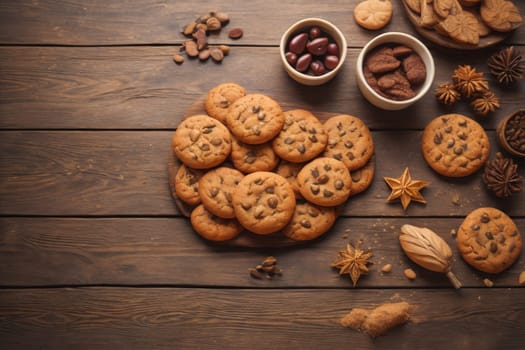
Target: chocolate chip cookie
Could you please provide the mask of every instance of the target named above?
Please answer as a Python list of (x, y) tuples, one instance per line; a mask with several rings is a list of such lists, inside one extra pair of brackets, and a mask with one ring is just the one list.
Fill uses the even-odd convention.
[(207, 115), (193, 115), (183, 120), (175, 131), (172, 142), (172, 146), (175, 154), (179, 160), (189, 167), (196, 169), (206, 169), (214, 167), (220, 164), (230, 155), (231, 149), (231, 138), (230, 133), (226, 126), (217, 120)]
[(273, 148), (279, 157), (288, 161), (298, 163), (305, 162), (312, 159), (322, 152), (326, 146), (328, 137), (321, 122), (309, 111), (300, 109), (284, 111), (285, 120), (282, 129), (278, 135), (273, 139), (272, 144)]
[(517, 259), (520, 254), (522, 247), (521, 235), (512, 219), (503, 212), (495, 208), (486, 207), (476, 209), (466, 216), (457, 233), (457, 243), (458, 249), (465, 261), (478, 270), (489, 273), (498, 273), (503, 271), (512, 265)]
[(226, 124), (226, 118), (229, 111), (229, 108), (234, 101), (246, 95), (245, 89), (241, 86), (234, 83), (229, 82), (227, 83), (223, 83), (216, 86), (209, 91), (206, 97), (205, 104), (205, 108), (208, 115), (220, 121), (224, 124)]
[(364, 166), (374, 153), (374, 143), (370, 131), (363, 121), (357, 117), (343, 114), (334, 116), (330, 118), (324, 123), (324, 127), (328, 134), (328, 143), (323, 155), (326, 157), (331, 157), (343, 162), (350, 171), (358, 169)]
[(275, 172), (283, 177), (288, 181), (292, 188), (297, 199), (298, 198), (302, 198), (302, 195), (300, 194), (298, 181), (297, 180), (297, 176), (299, 172), (306, 163), (294, 163), (282, 160), (276, 168)]
[(333, 158), (325, 157), (321, 157), (313, 160), (306, 164), (301, 170), (297, 176), (297, 180), (299, 184), (300, 193), (305, 199), (315, 204), (323, 206), (336, 206), (345, 202), (350, 194), (352, 182), (350, 173), (344, 163)]
[(198, 189), (201, 200), (206, 209), (215, 215), (224, 218), (234, 218), (235, 216), (232, 201), (232, 195), (237, 189), (239, 183), (244, 176), (241, 172), (235, 169), (226, 167), (220, 167), (209, 171), (202, 176), (198, 183)]
[(274, 169), (279, 162), (279, 158), (274, 151), (270, 142), (254, 145), (243, 143), (233, 136), (232, 139), (232, 145), (231, 160), (235, 168), (246, 174), (258, 171), (270, 171)]
[(303, 202), (301, 203), (297, 203), (295, 211), (293, 216), (289, 223), (282, 231), (284, 235), (294, 240), (299, 241), (312, 240), (322, 235), (330, 229), (335, 222), (337, 217), (335, 207), (321, 207), (308, 202)]
[(235, 238), (243, 229), (236, 219), (227, 219), (218, 217), (210, 212), (202, 204), (193, 209), (190, 218), (191, 225), (197, 233), (204, 238), (213, 241), (223, 241)]
[(274, 99), (262, 94), (249, 94), (238, 99), (231, 105), (226, 121), (231, 133), (241, 141), (248, 144), (261, 144), (269, 141), (275, 137), (281, 130), (284, 123), (284, 115), (280, 106)]
[(352, 181), (350, 196), (353, 196), (366, 190), (371, 184), (373, 180), (375, 172), (375, 156), (371, 156), (373, 157), (368, 161), (364, 167), (355, 170), (350, 173)]
[(422, 149), (423, 155), (429, 166), (441, 175), (452, 177), (462, 177), (467, 176), (475, 172), (483, 166), (489, 156), (490, 150), (490, 146), (488, 137), (482, 126), (472, 119), (460, 114), (446, 114), (436, 118), (429, 123), (424, 130), (422, 137)]
[(192, 169), (187, 167), (183, 164), (181, 164), (178, 169), (174, 180), (175, 186), (175, 192), (179, 199), (189, 205), (194, 206), (200, 204), (201, 200), (198, 191), (198, 182), (200, 178), (204, 174), (204, 170), (200, 170)]
[(293, 191), (286, 179), (279, 175), (271, 172), (255, 172), (245, 176), (238, 185), (237, 189), (233, 194), (233, 205), (235, 214), (241, 225), (250, 231), (259, 234), (269, 234), (280, 230), (288, 224), (294, 212), (296, 203)]

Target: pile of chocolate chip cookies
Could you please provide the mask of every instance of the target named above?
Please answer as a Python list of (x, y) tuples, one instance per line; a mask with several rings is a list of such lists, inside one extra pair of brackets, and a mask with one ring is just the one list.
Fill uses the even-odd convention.
[(509, 0), (403, 0), (409, 9), (419, 17), (419, 25), (424, 28), (435, 30), (437, 33), (450, 38), (457, 42), (465, 44), (476, 45), (479, 43), (480, 37), (484, 37), (494, 32), (508, 32), (514, 30), (522, 23), (523, 19), (516, 5)]
[(172, 144), (173, 152), (181, 164), (171, 182), (176, 197), (192, 208), (190, 218), (194, 230), (204, 238), (215, 241), (222, 241), (234, 238), (244, 230), (261, 235), (280, 233), (291, 239), (298, 241), (315, 239), (329, 230), (337, 218), (338, 207), (345, 203), (349, 197), (366, 190), (371, 183), (374, 175), (374, 144), (368, 127), (357, 117), (344, 114), (331, 117), (323, 123), (309, 111), (301, 109), (283, 111), (278, 102), (265, 94), (247, 93), (243, 87), (234, 83), (223, 83), (211, 89), (205, 99), (206, 114), (191, 115), (182, 121), (175, 132)]

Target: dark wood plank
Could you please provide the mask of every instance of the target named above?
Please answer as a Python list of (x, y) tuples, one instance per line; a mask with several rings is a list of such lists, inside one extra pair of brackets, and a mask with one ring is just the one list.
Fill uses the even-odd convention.
[[(67, 219), (45, 218), (1, 218), (2, 233), (0, 239), (0, 286), (97, 285), (159, 285), (182, 286), (188, 285), (208, 287), (220, 286), (274, 288), (352, 288), (349, 276), (341, 277), (330, 266), (347, 242), (360, 243), (362, 248), (373, 252), (369, 275), (361, 277), (357, 288), (423, 288), (434, 287), (453, 288), (444, 275), (424, 270), (410, 261), (401, 250), (398, 240), (399, 228), (406, 223), (431, 228), (448, 242), (454, 254), (453, 270), (465, 287), (484, 287), (483, 278), (490, 278), (497, 287), (518, 287), (518, 274), (525, 269), (525, 256), (521, 256), (511, 268), (499, 275), (491, 275), (474, 270), (461, 259), (451, 230), (456, 230), (463, 220), (458, 218), (339, 218), (335, 226), (320, 239), (292, 247), (258, 243), (252, 247), (232, 247), (230, 242), (218, 244), (203, 240), (192, 230), (187, 220), (182, 218), (136, 219)], [(257, 265), (269, 255), (275, 256), (284, 272), (283, 276), (270, 281), (252, 279), (247, 270)], [(402, 273), (408, 267), (413, 268), (419, 277), (409, 282)], [(380, 272), (383, 264), (392, 263), (393, 271), (387, 274)], [(525, 234), (525, 219), (515, 219), (520, 232)], [(241, 236), (253, 236), (245, 231)]]
[(350, 49), (344, 69), (334, 80), (320, 87), (304, 87), (293, 81), (283, 70), (276, 47), (253, 48), (233, 47), (228, 57), (219, 65), (212, 62), (202, 63), (196, 60), (187, 60), (181, 67), (174, 64), (171, 57), (178, 47), (65, 48), (61, 47), (0, 47), (0, 129), (83, 129), (175, 129), (186, 112), (201, 105), (209, 89), (222, 82), (233, 81), (242, 85), (250, 92), (268, 94), (277, 100), (285, 109), (304, 108), (315, 112), (347, 113), (361, 117), (371, 129), (422, 129), (433, 118), (443, 113), (458, 112), (474, 117), (472, 109), (465, 100), (450, 109), (440, 106), (432, 92), (439, 82), (450, 81), (453, 70), (459, 64), (469, 64), (486, 73), (491, 85), (501, 100), (502, 107), (493, 114), (483, 118), (476, 117), (487, 129), (494, 129), (502, 118), (518, 108), (524, 108), (522, 97), (525, 90), (525, 79), (511, 89), (502, 90), (488, 72), (486, 60), (496, 49), (478, 53), (469, 52), (451, 57), (449, 52), (438, 50), (433, 51), (436, 64), (436, 77), (431, 91), (417, 104), (404, 111), (388, 112), (379, 110), (367, 102), (360, 93), (355, 82), (355, 64), (360, 48)]
[[(176, 215), (178, 212), (171, 197), (168, 182), (167, 164), (173, 131), (130, 132), (62, 131), (2, 131), (0, 137), (0, 215)], [(466, 178), (443, 178), (427, 166), (420, 152), (420, 131), (382, 131), (372, 133), (376, 146), (376, 175), (370, 188), (364, 193), (350, 199), (345, 208), (344, 215), (355, 216), (462, 216), (479, 206), (496, 206), (515, 216), (525, 216), (525, 190), (508, 199), (498, 199), (486, 190), (480, 172)], [(383, 180), (383, 176), (398, 177), (408, 165), (414, 178), (432, 182), (421, 192), (429, 203), (425, 205), (414, 203), (404, 213), (400, 203), (386, 203), (390, 190)], [(488, 133), (495, 152), (497, 147), (493, 131)], [(521, 176), (525, 177), (525, 165), (519, 168)], [(453, 202), (456, 193), (459, 197), (459, 205)]]
[[(321, 7), (318, 1), (285, 2), (276, 0), (261, 0), (246, 2), (216, 2), (212, 5), (208, 2), (193, 2), (190, 7), (186, 2), (166, 2), (133, 0), (120, 3), (108, 3), (100, 0), (59, 2), (53, 1), (3, 1), (1, 5), (0, 18), (0, 44), (53, 44), (76, 45), (105, 45), (167, 43), (180, 43), (184, 39), (180, 32), (181, 28), (190, 21), (211, 10), (218, 10), (228, 12), (232, 21), (226, 29), (239, 26), (245, 29), (243, 40), (235, 43), (254, 45), (278, 45), (280, 37), (287, 27), (299, 19), (310, 17), (320, 17), (334, 22), (346, 34), (350, 46), (362, 45), (372, 36), (380, 32), (368, 31), (360, 28), (353, 19), (353, 10), (358, 0), (347, 1), (339, 0), (324, 1)], [(391, 22), (382, 31), (398, 31), (416, 33), (406, 17), (400, 1), (393, 1), (394, 15)], [(509, 40), (516, 43), (524, 43), (524, 31), (522, 26)], [(227, 30), (223, 30), (220, 35), (213, 37), (214, 41), (223, 42), (232, 42), (227, 37)], [(519, 1), (515, 1), (523, 14), (525, 12), (525, 5)]]
[[(521, 289), (473, 289), (460, 291), (432, 289), (419, 291), (401, 290), (297, 290), (189, 289), (170, 289), (83, 288), (79, 289), (23, 290), (0, 290), (0, 344), (5, 348), (73, 348), (78, 349), (145, 348), (194, 349), (213, 348), (266, 349), (270, 346), (275, 349), (348, 349), (349, 344), (358, 349), (508, 349), (513, 350), (522, 348), (525, 332), (525, 299)], [(412, 321), (376, 339), (339, 325), (339, 320), (354, 307), (370, 308), (392, 301), (404, 300), (412, 305), (411, 313)]]

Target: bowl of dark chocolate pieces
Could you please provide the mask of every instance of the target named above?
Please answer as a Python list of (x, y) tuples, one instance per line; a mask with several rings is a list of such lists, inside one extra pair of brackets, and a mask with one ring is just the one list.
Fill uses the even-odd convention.
[(364, 46), (357, 59), (356, 71), (358, 87), (365, 98), (376, 107), (386, 110), (399, 110), (411, 106), (419, 100), (427, 93), (431, 86), (434, 78), (435, 70), (433, 58), (426, 46), (413, 36), (399, 32), (387, 32), (375, 37)]
[(498, 123), (497, 131), (498, 141), (504, 149), (512, 155), (520, 157), (525, 157), (525, 109), (520, 109), (507, 116)]
[(347, 50), (347, 43), (343, 34), (335, 25), (330, 22), (320, 18), (306, 18), (295, 23), (288, 28), (282, 36), (280, 42), (280, 56), (284, 67), (289, 76), (299, 83), (310, 86), (314, 86), (323, 84), (329, 81), (337, 75), (343, 65), (346, 58)]

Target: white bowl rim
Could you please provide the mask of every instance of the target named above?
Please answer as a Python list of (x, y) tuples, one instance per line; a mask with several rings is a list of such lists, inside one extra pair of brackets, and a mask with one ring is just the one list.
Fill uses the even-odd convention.
[[(310, 17), (299, 20), (288, 27), (281, 37), (279, 48), (280, 50), (280, 55), (283, 62), (289, 69), (293, 70), (294, 74), (302, 78), (313, 82), (321, 80), (325, 80), (329, 77), (332, 78), (339, 70), (346, 60), (347, 50), (347, 42), (345, 37), (339, 28), (329, 21), (321, 18), (314, 17)], [(297, 30), (301, 26), (308, 22), (317, 22), (321, 23), (325, 26), (331, 28), (341, 39), (342, 44), (340, 50), (339, 64), (334, 69), (324, 74), (317, 76), (305, 74), (296, 70), (288, 62), (285, 57), (285, 49), (287, 42), (287, 40), (293, 32)]]
[[(357, 66), (356, 68), (359, 80), (362, 80), (365, 87), (372, 95), (382, 102), (396, 106), (403, 106), (412, 104), (421, 98), (427, 92), (431, 85), (432, 85), (435, 73), (435, 64), (432, 55), (426, 46), (417, 38), (409, 34), (401, 32), (385, 32), (371, 39), (363, 48), (357, 58)], [(430, 67), (426, 67), (427, 75), (424, 83), (420, 88), (417, 94), (412, 98), (404, 100), (391, 100), (380, 95), (370, 87), (364, 76), (362, 68), (363, 63), (366, 53), (377, 46), (382, 45), (376, 43), (381, 39), (392, 36), (393, 37), (404, 37), (414, 42), (427, 56), (430, 62)], [(393, 38), (393, 43), (396, 43), (395, 38)]]

